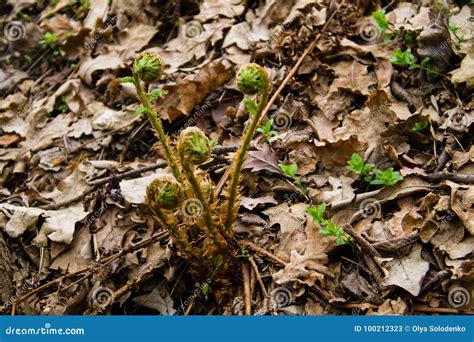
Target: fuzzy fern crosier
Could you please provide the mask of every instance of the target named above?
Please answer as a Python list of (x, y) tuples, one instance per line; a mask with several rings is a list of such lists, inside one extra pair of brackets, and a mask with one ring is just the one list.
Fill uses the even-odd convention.
[(137, 90), (137, 94), (142, 106), (139, 111), (147, 116), (164, 151), (166, 161), (173, 176), (164, 176), (154, 179), (148, 186), (146, 192), (146, 201), (157, 222), (168, 231), (180, 256), (189, 263), (190, 273), (196, 282), (211, 279), (210, 289), (214, 299), (220, 304), (228, 304), (241, 282), (241, 262), (246, 262), (244, 258), (240, 258), (243, 250), (234, 236), (233, 224), (236, 218), (238, 207), (241, 174), (250, 143), (256, 131), (269, 96), (270, 82), (268, 74), (264, 68), (256, 64), (248, 64), (242, 67), (237, 75), (237, 85), (240, 91), (245, 94), (244, 103), (250, 117), (250, 122), (242, 139), (242, 144), (236, 153), (230, 166), (230, 173), (224, 193), (218, 198), (214, 193), (215, 185), (209, 175), (198, 167), (210, 158), (212, 148), (209, 140), (200, 129), (193, 127), (183, 130), (174, 145), (164, 131), (160, 117), (151, 105), (150, 99), (162, 94), (160, 90), (149, 93), (145, 91), (144, 85), (158, 82), (163, 70), (163, 63), (159, 55), (150, 51), (145, 51), (136, 57), (133, 66), (133, 76), (129, 81), (133, 82)]

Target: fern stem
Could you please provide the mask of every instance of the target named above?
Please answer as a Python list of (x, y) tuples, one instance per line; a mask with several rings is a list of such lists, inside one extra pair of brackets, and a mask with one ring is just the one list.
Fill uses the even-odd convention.
[(147, 96), (142, 87), (139, 79), (137, 75), (133, 73), (134, 84), (136, 88), (138, 97), (142, 104), (146, 110), (147, 116), (155, 131), (156, 135), (160, 141), (165, 151), (166, 158), (169, 166), (176, 180), (182, 184), (182, 177), (180, 172), (178, 166), (176, 159), (174, 156), (166, 134), (164, 131), (161, 121), (158, 117), (157, 113), (153, 110), (147, 97)]
[(200, 186), (199, 182), (195, 176), (193, 170), (193, 166), (187, 161), (185, 156), (180, 156), (183, 169), (185, 176), (189, 182), (197, 199), (200, 201), (203, 207), (203, 215), (205, 224), (209, 232), (211, 238), (217, 247), (223, 247), (222, 241), (218, 240), (217, 231), (214, 225), (213, 219), (210, 210), (210, 206), (208, 201), (205, 197)]
[(262, 91), (261, 99), (257, 111), (252, 119), (251, 123), (247, 130), (243, 139), (242, 144), (235, 157), (232, 164), (234, 165), (232, 170), (229, 188), (229, 196), (226, 217), (224, 223), (225, 229), (229, 229), (234, 220), (235, 212), (233, 209), (236, 203), (240, 178), (240, 176), (247, 153), (249, 148), (250, 142), (255, 134), (261, 115), (268, 99), (270, 87), (268, 86)]

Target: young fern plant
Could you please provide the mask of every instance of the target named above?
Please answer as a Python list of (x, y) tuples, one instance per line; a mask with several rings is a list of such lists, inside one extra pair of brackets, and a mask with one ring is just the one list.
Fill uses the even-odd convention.
[[(271, 84), (269, 75), (265, 69), (257, 64), (252, 63), (244, 66), (240, 69), (237, 75), (237, 85), (240, 91), (246, 96), (243, 101), (247, 110), (251, 117), (251, 121), (243, 137), (242, 143), (233, 160), (231, 166), (231, 172), (228, 187), (228, 200), (224, 207), (225, 208), (224, 229), (229, 230), (235, 220), (237, 209), (236, 203), (238, 198), (238, 193), (241, 173), (251, 140), (254, 136), (262, 116), (263, 111), (267, 103)], [(247, 96), (257, 95), (258, 99), (258, 105)]]
[(141, 83), (154, 83), (158, 82), (163, 72), (163, 63), (161, 58), (158, 53), (150, 51), (145, 51), (136, 57), (133, 64), (133, 82), (137, 91), (138, 97), (143, 107), (139, 110), (146, 114), (151, 124), (154, 129), (159, 140), (164, 149), (167, 162), (174, 176), (178, 182), (182, 182), (182, 177), (175, 157), (167, 136), (163, 128), (161, 120), (150, 104), (150, 98), (153, 98), (157, 96), (157, 92), (146, 93)]
[(197, 279), (219, 272), (219, 276), (214, 281), (218, 287), (214, 296), (221, 298), (228, 297), (232, 284), (236, 282), (239, 265), (236, 261), (241, 253), (231, 227), (236, 218), (240, 176), (251, 139), (255, 134), (268, 98), (270, 87), (270, 79), (264, 68), (255, 64), (249, 64), (242, 67), (237, 76), (237, 86), (247, 96), (256, 95), (258, 104), (248, 97), (243, 100), (251, 119), (243, 138), (242, 143), (231, 164), (231, 171), (227, 186), (227, 196), (222, 202), (215, 198), (213, 192), (215, 186), (207, 173), (197, 167), (211, 157), (212, 144), (203, 132), (195, 127), (187, 128), (181, 132), (174, 150), (164, 130), (160, 117), (151, 105), (151, 101), (162, 95), (164, 91), (160, 89), (147, 93), (142, 84), (157, 83), (163, 71), (163, 63), (158, 54), (147, 50), (137, 56), (133, 64), (133, 77), (127, 77), (124, 81), (131, 82), (136, 86), (138, 97), (143, 106), (137, 112), (147, 116), (160, 143), (164, 148), (166, 160), (173, 176), (162, 176), (152, 181), (147, 187), (145, 199), (154, 217), (169, 233), (179, 253), (190, 262), (192, 275)]

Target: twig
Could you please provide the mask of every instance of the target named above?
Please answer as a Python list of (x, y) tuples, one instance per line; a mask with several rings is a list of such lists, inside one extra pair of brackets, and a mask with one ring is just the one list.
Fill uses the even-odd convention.
[(437, 272), (422, 288), (420, 292), (420, 294), (421, 294), (432, 288), (436, 285), (441, 283), (442, 280), (447, 278), (452, 275), (452, 271), (448, 270), (444, 270)]
[(257, 266), (252, 256), (248, 260), (253, 269), (256, 276), (258, 282), (261, 288), (263, 296), (266, 298), (269, 298), (269, 295), (264, 284)]
[(380, 270), (374, 260), (372, 256), (364, 254), (363, 253), (363, 257), (365, 264), (366, 262), (367, 267), (373, 276), (379, 286), (382, 287), (383, 279), (382, 274)]
[(359, 245), (363, 251), (367, 254), (371, 256), (381, 257), (380, 253), (363, 237), (358, 233), (354, 230), (350, 224), (345, 224), (343, 227), (344, 231), (350, 235)]
[(474, 175), (461, 174), (457, 174), (449, 172), (435, 172), (425, 175), (419, 175), (419, 177), (431, 182), (436, 182), (444, 180), (448, 180), (459, 183), (469, 184), (473, 184), (474, 182)]
[(440, 154), (437, 162), (437, 166), (435, 170), (436, 171), (438, 172), (443, 170), (444, 166), (446, 165), (450, 158), (450, 154), (452, 149), (456, 148), (457, 144), (458, 144), (456, 140), (450, 144), (444, 147), (444, 148)]
[(12, 315), (15, 315), (16, 306), (33, 295), (65, 280), (65, 279), (70, 278), (88, 271), (92, 273), (94, 267), (100, 268), (105, 266), (111, 263), (111, 262), (124, 255), (145, 247), (160, 240), (169, 236), (168, 232), (163, 231), (153, 235), (151, 237), (114, 254), (102, 260), (102, 264), (98, 266), (89, 266), (79, 270), (59, 277), (45, 284), (40, 286), (21, 296), (16, 299), (12, 304)]
[(286, 264), (288, 263), (269, 252), (253, 243), (249, 241), (239, 241), (239, 244), (251, 250), (257, 254), (264, 256), (276, 263), (282, 266), (286, 266)]
[(250, 280), (250, 274), (249, 264), (244, 262), (242, 266), (243, 284), (244, 295), (245, 301), (245, 315), (249, 316), (250, 314), (251, 316), (251, 301)]

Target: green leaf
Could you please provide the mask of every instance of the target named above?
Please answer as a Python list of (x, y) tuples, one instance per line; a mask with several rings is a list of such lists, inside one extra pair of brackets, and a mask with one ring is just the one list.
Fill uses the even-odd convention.
[(41, 48), (43, 49), (50, 48), (55, 48), (58, 43), (58, 36), (55, 34), (50, 32), (46, 32), (43, 37), (43, 38), (39, 43)]
[(121, 83), (133, 83), (134, 81), (133, 77), (129, 76), (127, 76), (122, 78), (121, 79)]
[(208, 292), (209, 294), (210, 288), (210, 284), (206, 282), (204, 282), (201, 286), (201, 290), (204, 296), (207, 296)]
[(224, 259), (223, 255), (220, 254), (216, 256), (214, 260), (214, 266), (216, 270), (220, 268), (223, 264), (224, 263)]
[(290, 164), (280, 164), (282, 163), (278, 164), (278, 165), (283, 174), (295, 179), (298, 168), (297, 164), (294, 163)]
[(137, 116), (141, 116), (142, 114), (146, 114), (150, 111), (144, 107), (140, 107), (135, 111), (135, 115)]
[(150, 92), (146, 95), (149, 100), (153, 102), (154, 101), (160, 97), (165, 95), (169, 93), (168, 92), (167, 90), (160, 89), (162, 88), (157, 88)]
[(374, 18), (378, 25), (381, 30), (384, 30), (388, 28), (389, 24), (387, 18), (386, 20), (385, 11), (383, 10), (378, 10), (380, 11), (376, 11), (372, 12), (372, 17)]
[(264, 134), (266, 137), (266, 141), (270, 142), (274, 137), (278, 135), (278, 132), (272, 129), (273, 121), (273, 119), (269, 119), (265, 124), (258, 127), (256, 131), (261, 134)]
[(408, 50), (402, 51), (399, 47), (396, 51), (395, 50), (389, 60), (394, 64), (397, 65), (406, 66), (406, 65), (410, 66), (414, 66), (415, 64), (415, 58), (413, 54), (411, 53), (411, 49), (406, 49)]
[(324, 219), (324, 214), (326, 209), (326, 205), (325, 203), (321, 203), (316, 206), (308, 206), (306, 210), (308, 214), (312, 217), (313, 221), (313, 223), (318, 224), (320, 224)]
[(450, 32), (453, 32), (451, 33), (456, 34), (460, 28), (455, 24), (449, 24), (449, 28), (448, 26)]
[(361, 174), (363, 170), (364, 164), (364, 162), (362, 158), (359, 154), (355, 153), (353, 154), (352, 154), (351, 158), (352, 159), (347, 162), (347, 166), (346, 168), (356, 173), (357, 174)]
[(370, 184), (374, 185), (378, 185), (391, 186), (404, 179), (404, 177), (400, 175), (399, 171), (394, 171), (393, 168), (389, 168), (384, 171), (380, 170), (375, 170), (375, 179), (370, 182)]
[(412, 129), (413, 132), (420, 132), (427, 128), (429, 124), (429, 122), (427, 119), (426, 121), (418, 122), (420, 123), (415, 123), (414, 127)]
[(257, 113), (258, 109), (257, 105), (256, 104), (252, 99), (246, 98), (243, 101), (246, 109), (249, 113), (254, 115)]

